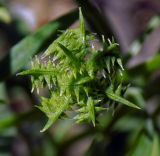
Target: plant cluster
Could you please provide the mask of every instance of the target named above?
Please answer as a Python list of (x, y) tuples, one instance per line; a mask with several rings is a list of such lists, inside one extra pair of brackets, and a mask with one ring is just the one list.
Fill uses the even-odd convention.
[(39, 93), (39, 89), (48, 86), (50, 93), (50, 98), (41, 97), (41, 105), (37, 107), (45, 113), (48, 118), (48, 122), (43, 129), (42, 132), (49, 128), (57, 119), (68, 116), (74, 119), (78, 123), (84, 122), (91, 123), (94, 125), (98, 122), (96, 117), (102, 112), (119, 103), (132, 107), (140, 109), (140, 108), (127, 100), (123, 98), (123, 96), (126, 90), (127, 86), (122, 83), (124, 67), (123, 69), (121, 58), (119, 56), (119, 49), (118, 44), (113, 41), (115, 40), (110, 41), (110, 40), (105, 41), (104, 37), (102, 35), (102, 43), (101, 48), (95, 48), (93, 42), (93, 41), (97, 39), (95, 35), (85, 30), (84, 21), (83, 16), (80, 9), (80, 28), (72, 29), (68, 29), (61, 34), (47, 49), (42, 56), (41, 60), (37, 57), (32, 61), (31, 65), (31, 69), (19, 73), (19, 75), (31, 75), (32, 87), (32, 91), (36, 89)]

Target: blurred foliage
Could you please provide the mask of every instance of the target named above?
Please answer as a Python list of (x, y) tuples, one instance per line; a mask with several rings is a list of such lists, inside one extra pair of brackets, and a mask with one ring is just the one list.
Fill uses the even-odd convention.
[[(139, 156), (143, 155), (150, 156), (160, 156), (160, 125), (159, 121), (160, 115), (160, 82), (159, 65), (160, 59), (159, 55), (160, 45), (160, 19), (159, 12), (160, 4), (158, 0), (140, 1), (129, 1), (129, 5), (127, 1), (120, 1), (115, 4), (115, 0), (112, 1), (104, 0), (85, 1), (77, 0), (76, 3), (81, 6), (82, 10), (87, 23), (87, 28), (100, 36), (103, 35), (107, 38), (111, 38), (114, 34), (117, 43), (120, 43), (122, 57), (125, 69), (123, 83), (131, 85), (124, 96), (128, 100), (139, 105), (143, 109), (140, 111), (121, 106), (114, 111), (111, 109), (103, 115), (98, 116), (99, 124), (94, 128), (89, 125), (75, 125), (72, 121), (60, 120), (51, 128), (44, 133), (39, 132), (41, 128), (44, 124), (46, 119), (43, 115), (35, 106), (39, 106), (39, 100), (36, 93), (31, 94), (31, 83), (28, 77), (24, 78), (15, 75), (16, 73), (28, 68), (28, 64), (35, 54), (41, 55), (45, 48), (49, 46), (60, 34), (58, 30), (65, 30), (78, 19), (78, 10), (73, 11), (65, 15), (46, 24), (31, 34), (26, 34), (29, 32), (22, 33), (17, 24), (18, 20), (13, 15), (10, 9), (8, 1), (0, 1), (4, 3), (0, 7), (0, 45), (3, 45), (3, 51), (0, 51), (0, 118), (0, 156), (11, 155), (52, 156), (60, 155), (79, 156), (83, 155), (90, 156), (104, 155), (113, 156)], [(124, 18), (119, 19), (115, 16), (117, 7), (121, 8), (129, 8), (130, 13), (122, 12)], [(39, 92), (47, 97), (48, 93), (45, 88)], [(140, 20), (143, 24), (143, 31), (137, 35), (138, 28), (142, 30)], [(133, 14), (136, 15), (136, 20), (132, 23), (133, 18)], [(131, 24), (127, 23), (127, 20), (123, 20), (126, 16)], [(145, 9), (146, 14), (142, 15)], [(148, 19), (143, 23), (144, 18)], [(126, 49), (129, 42), (131, 44)], [(136, 9), (140, 9), (139, 13)], [(133, 30), (134, 26), (137, 30)], [(22, 41), (18, 41), (23, 37)], [(137, 34), (133, 35), (134, 31)]]
[(10, 23), (11, 21), (11, 17), (8, 11), (5, 7), (0, 6), (0, 21), (6, 23)]

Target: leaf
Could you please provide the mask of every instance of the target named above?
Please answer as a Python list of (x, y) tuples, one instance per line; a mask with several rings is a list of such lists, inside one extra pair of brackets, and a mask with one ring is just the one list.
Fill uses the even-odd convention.
[(8, 11), (5, 7), (1, 6), (0, 7), (0, 22), (9, 23), (11, 22), (11, 17)]
[(120, 84), (115, 91), (115, 94), (119, 96), (121, 95), (122, 88), (122, 84)]
[(79, 12), (80, 22), (80, 29), (82, 34), (84, 38), (83, 39), (85, 43), (85, 35), (86, 37), (85, 32), (85, 27), (84, 20), (81, 8), (79, 8)]
[(159, 136), (158, 134), (154, 134), (153, 139), (153, 143), (151, 140), (148, 136), (143, 133), (137, 138), (139, 140), (136, 140), (136, 145), (133, 150), (133, 147), (130, 152), (127, 156), (139, 156), (143, 155), (148, 156), (158, 156), (160, 155), (159, 151), (160, 147), (159, 140)]
[(93, 80), (91, 77), (87, 76), (86, 77), (82, 77), (78, 78), (75, 84), (77, 85), (81, 85), (91, 81)]
[(128, 89), (127, 90), (126, 94), (128, 98), (129, 96), (133, 101), (134, 99), (135, 103), (139, 103), (139, 104), (141, 108), (145, 108), (145, 100), (143, 96), (142, 91), (140, 88), (136, 87), (131, 87)]
[(122, 61), (119, 57), (117, 60), (118, 65), (120, 66), (121, 70), (124, 70), (122, 63)]
[(149, 59), (145, 61), (145, 62), (138, 65), (134, 67), (129, 69), (127, 73), (128, 75), (136, 77), (134, 76), (138, 74), (143, 74), (143, 75), (152, 73), (160, 69), (160, 62), (159, 64), (160, 60), (160, 54), (156, 54), (156, 55)]
[(92, 122), (94, 127), (95, 127), (95, 115), (94, 104), (94, 100), (90, 97), (89, 96), (87, 103), (88, 110), (89, 112), (89, 116)]
[(151, 34), (146, 37), (144, 42), (141, 47), (140, 51), (137, 55), (133, 57), (129, 60), (128, 65), (129, 68), (133, 68), (137, 66), (142, 64), (151, 59), (159, 52), (160, 46), (160, 37), (159, 39), (160, 33), (160, 27), (159, 27), (155, 29), (154, 30)]
[(147, 29), (152, 29), (153, 30), (159, 27), (160, 25), (160, 17), (158, 16), (153, 16), (149, 22), (149, 23), (147, 27)]
[(106, 93), (108, 97), (109, 98), (115, 101), (128, 106), (131, 107), (138, 109), (142, 109), (139, 107), (127, 100), (111, 92), (107, 91)]
[(35, 76), (46, 75), (55, 75), (55, 70), (51, 69), (53, 70), (43, 69), (29, 69), (31, 70), (27, 70), (19, 73), (16, 75), (31, 75)]
[(64, 29), (70, 26), (78, 17), (78, 13), (77, 9), (66, 15), (57, 19), (57, 20), (52, 21), (39, 29), (33, 34), (30, 35), (25, 38), (13, 47), (10, 52), (4, 59), (0, 61), (0, 71), (1, 75), (0, 79), (1, 81), (5, 79), (6, 77), (14, 74), (21, 69), (30, 61), (32, 57), (44, 47), (46, 43), (49, 44), (50, 44), (50, 38), (53, 42), (53, 38), (57, 37), (57, 30)]
[(160, 148), (159, 137), (156, 133), (154, 136), (153, 143), (152, 147), (151, 156), (160, 156)]
[(139, 137), (135, 148), (132, 152), (132, 148), (131, 151), (127, 156), (144, 156), (142, 155), (147, 156), (151, 155), (150, 154), (152, 142), (150, 140), (143, 132)]
[(108, 58), (106, 60), (106, 65), (108, 73), (112, 72), (111, 71), (111, 67), (110, 62), (111, 64), (111, 60), (112, 59)]
[(1, 99), (0, 100), (0, 104), (5, 104), (7, 102), (5, 100)]
[(69, 109), (70, 99), (66, 99), (65, 96), (61, 96), (56, 93), (54, 93), (50, 99), (49, 99), (42, 97), (41, 99), (42, 103), (41, 106), (37, 106), (40, 110), (44, 112), (48, 118), (48, 121), (45, 126), (40, 132), (44, 132), (45, 131), (56, 121), (57, 121), (60, 116), (62, 116), (62, 115), (66, 109)]
[(40, 131), (40, 132), (44, 132), (45, 131), (50, 127), (51, 127), (52, 123), (53, 125), (53, 120), (49, 119), (47, 123), (46, 123), (44, 128), (41, 130)]
[(120, 45), (116, 43), (112, 43), (107, 47), (107, 51), (111, 51), (115, 49), (115, 48), (119, 46)]
[(78, 68), (78, 67), (79, 63), (78, 65), (79, 61), (75, 56), (76, 55), (73, 55), (71, 51), (65, 47), (65, 46), (58, 42), (59, 47), (60, 47), (65, 54), (71, 61), (71, 63), (72, 61), (77, 68)]
[(5, 84), (4, 83), (0, 83), (0, 104), (5, 104), (7, 102), (6, 95)]

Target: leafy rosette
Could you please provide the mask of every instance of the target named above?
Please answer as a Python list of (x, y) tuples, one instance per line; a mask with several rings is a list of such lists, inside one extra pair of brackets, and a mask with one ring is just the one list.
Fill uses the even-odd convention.
[[(94, 47), (93, 42), (96, 38), (96, 36), (89, 32), (85, 31), (84, 20), (80, 9), (80, 28), (74, 29), (69, 29), (63, 32), (47, 49), (42, 56), (42, 61), (40, 61), (37, 57), (32, 61), (31, 65), (31, 69), (23, 72), (19, 73), (19, 75), (31, 75), (32, 87), (32, 91), (36, 89), (39, 93), (39, 89), (48, 86), (50, 93), (50, 98), (41, 97), (41, 105), (37, 107), (44, 112), (48, 118), (48, 121), (42, 132), (49, 128), (56, 120), (64, 116), (70, 117), (67, 112), (71, 111), (75, 113), (74, 120), (78, 123), (84, 122), (91, 123), (95, 126), (97, 122), (97, 116), (104, 111), (110, 108), (113, 103), (118, 103), (126, 105), (135, 108), (139, 109), (139, 107), (125, 99), (123, 96), (126, 89), (122, 82), (123, 76), (123, 70), (124, 70), (121, 59), (119, 56), (119, 49), (118, 44), (113, 41), (115, 40), (110, 41), (110, 40), (105, 41), (104, 37), (102, 35), (102, 41), (101, 48), (98, 49)], [(47, 58), (48, 59), (45, 63), (43, 60)]]

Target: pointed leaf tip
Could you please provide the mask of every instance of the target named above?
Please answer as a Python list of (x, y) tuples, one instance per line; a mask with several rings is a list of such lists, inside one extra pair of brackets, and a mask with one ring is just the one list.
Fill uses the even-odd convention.
[(128, 106), (133, 108), (140, 109), (142, 109), (140, 107), (125, 99), (124, 98), (117, 95), (111, 92), (107, 91), (106, 93), (107, 93), (108, 98), (112, 99), (112, 100), (120, 103)]
[(53, 122), (53, 121), (49, 119), (44, 128), (41, 130), (39, 131), (43, 133), (45, 131), (50, 127), (51, 127), (51, 126)]
[(81, 7), (79, 7), (79, 11), (80, 25), (80, 29), (84, 39), (84, 43), (85, 41), (85, 28), (84, 17), (83, 16)]

